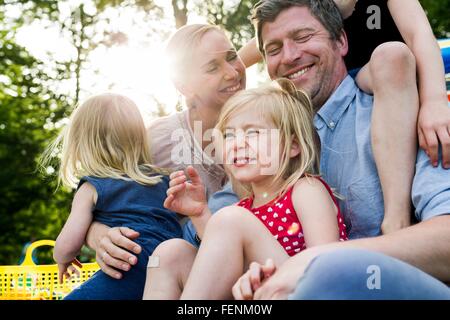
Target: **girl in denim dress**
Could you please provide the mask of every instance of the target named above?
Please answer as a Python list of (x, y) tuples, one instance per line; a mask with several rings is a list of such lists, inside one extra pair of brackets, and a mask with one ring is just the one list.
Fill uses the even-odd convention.
[[(59, 179), (62, 184), (69, 187), (77, 187), (70, 214), (56, 241), (54, 252), (54, 258), (58, 265), (60, 281), (76, 272), (75, 266), (82, 267), (76, 257), (84, 243), (91, 221), (98, 221), (111, 227), (129, 227), (140, 233), (136, 241), (142, 248), (137, 264), (119, 280), (111, 278), (101, 270), (66, 297), (66, 299), (141, 299), (143, 291), (148, 258), (158, 244), (166, 240), (183, 236), (176, 214), (164, 208), (163, 204), (169, 184), (165, 171), (151, 165), (149, 145), (147, 135), (142, 117), (136, 105), (128, 98), (115, 94), (103, 94), (92, 97), (75, 109), (68, 124), (56, 140), (48, 149), (44, 156), (44, 162), (56, 154), (62, 146), (59, 174)], [(99, 254), (103, 260), (107, 260), (110, 255), (106, 251)]]

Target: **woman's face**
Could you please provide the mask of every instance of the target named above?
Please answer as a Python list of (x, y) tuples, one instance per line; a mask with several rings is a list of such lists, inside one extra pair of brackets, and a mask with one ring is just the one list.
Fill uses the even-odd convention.
[(204, 35), (195, 51), (194, 57), (190, 64), (184, 85), (185, 89), (185, 95), (196, 105), (203, 105), (212, 108), (216, 108), (220, 110), (227, 100), (238, 91), (245, 89), (246, 81), (245, 67), (232, 44), (222, 32), (213, 30), (208, 32)]

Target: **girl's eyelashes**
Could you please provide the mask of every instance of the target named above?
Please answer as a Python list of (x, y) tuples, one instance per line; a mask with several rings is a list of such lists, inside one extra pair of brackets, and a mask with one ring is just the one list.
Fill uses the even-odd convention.
[[(260, 133), (260, 129), (252, 128), (251, 129), (247, 129), (245, 132), (245, 137), (254, 137), (259, 135)], [(225, 131), (223, 134), (223, 138), (226, 139), (230, 139), (235, 137), (236, 135), (236, 131), (234, 130), (228, 130), (230, 131)], [(241, 132), (243, 132), (242, 130)]]
[(225, 131), (223, 134), (223, 138), (226, 139), (234, 138), (234, 136), (235, 136), (233, 131)]

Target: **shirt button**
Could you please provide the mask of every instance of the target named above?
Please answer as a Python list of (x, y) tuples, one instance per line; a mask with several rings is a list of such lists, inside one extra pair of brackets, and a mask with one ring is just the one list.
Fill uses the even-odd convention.
[(335, 121), (334, 123), (333, 121), (329, 123), (329, 126), (332, 128), (336, 127), (335, 126)]

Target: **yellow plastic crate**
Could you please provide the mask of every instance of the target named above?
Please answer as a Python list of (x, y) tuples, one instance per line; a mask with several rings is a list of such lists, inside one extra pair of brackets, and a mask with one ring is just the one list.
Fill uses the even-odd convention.
[(58, 281), (58, 269), (57, 264), (49, 265), (35, 265), (32, 259), (32, 253), (35, 248), (42, 246), (54, 246), (56, 241), (50, 240), (41, 240), (33, 243), (27, 249), (25, 258), (22, 264), (18, 266), (0, 266), (0, 300), (60, 300), (74, 289), (93, 275), (99, 268), (98, 263), (84, 263), (80, 270), (80, 276), (73, 275), (70, 280), (66, 279), (61, 285)]

